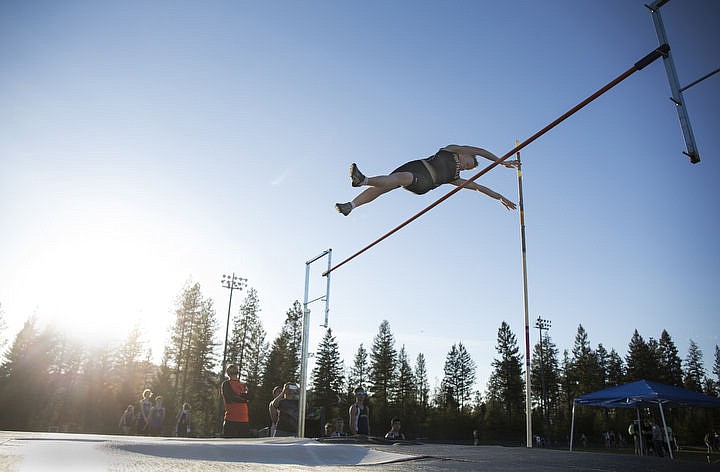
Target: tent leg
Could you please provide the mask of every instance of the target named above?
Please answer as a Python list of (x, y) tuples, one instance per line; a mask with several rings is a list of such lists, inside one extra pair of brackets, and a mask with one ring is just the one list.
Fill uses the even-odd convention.
[(662, 404), (661, 402), (658, 402), (659, 407), (663, 424), (663, 427), (670, 457), (672, 459), (674, 459), (671, 445), (669, 435), (668, 436), (666, 421), (663, 409)]
[(575, 405), (573, 402), (572, 412), (571, 429), (570, 436), (570, 440), (569, 449), (571, 453), (573, 449), (574, 424), (575, 410)]
[(638, 423), (638, 436), (640, 448), (640, 455), (643, 456), (645, 455), (645, 449), (643, 441), (642, 426), (639, 410), (636, 406), (637, 419)]

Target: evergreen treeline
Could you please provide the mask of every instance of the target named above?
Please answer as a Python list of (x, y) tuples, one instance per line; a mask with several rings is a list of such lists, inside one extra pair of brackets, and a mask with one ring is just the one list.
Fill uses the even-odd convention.
[[(5, 351), (0, 371), (0, 429), (102, 433), (118, 433), (118, 420), (125, 407), (137, 404), (145, 387), (164, 397), (167, 411), (164, 434), (174, 434), (175, 416), (185, 401), (193, 407), (193, 435), (204, 437), (217, 435), (222, 404), (219, 394), (222, 347), (214, 339), (217, 323), (213, 301), (204, 297), (199, 284), (185, 286), (176, 303), (175, 318), (160, 365), (154, 365), (137, 326), (121, 345), (90, 349), (48, 326), (40, 329), (36, 318), (31, 316)], [(411, 360), (403, 344), (398, 348), (388, 320), (381, 323), (368, 349), (361, 342), (347, 367), (340, 355), (339, 343), (329, 328), (314, 353), (315, 366), (309, 377), (309, 401), (306, 436), (319, 436), (324, 423), (340, 416), (346, 419), (357, 385), (369, 390), (372, 435), (384, 435), (392, 417), (400, 417), (407, 437), (457, 441), (470, 441), (474, 430), (483, 442), (523, 444), (525, 439), (525, 404), (524, 357), (515, 334), (505, 321), (498, 328), (495, 359), (483, 393), (478, 388), (475, 360), (462, 342), (453, 343), (446, 356), (442, 381), (433, 390), (429, 384), (424, 353)], [(571, 350), (560, 352), (548, 333), (534, 346), (530, 366), (533, 427), (550, 445), (567, 446), (573, 397), (611, 386), (643, 379), (661, 382), (717, 396), (720, 390), (720, 347), (715, 346), (711, 377), (704, 370), (703, 354), (692, 339), (686, 357), (682, 359), (669, 333), (663, 330), (659, 338), (644, 339), (635, 329), (624, 357), (600, 344), (593, 348), (586, 331), (580, 324)], [(240, 365), (240, 378), (248, 384), (251, 393), (250, 412), (251, 429), (259, 430), (269, 425), (268, 406), (274, 387), (299, 380), (303, 308), (297, 300), (288, 310), (280, 334), (269, 344), (260, 317), (260, 302), (257, 292), (250, 288), (233, 321), (227, 349), (227, 362)], [(577, 408), (575, 430), (599, 445), (604, 430), (624, 434), (636, 411)], [(700, 443), (704, 433), (720, 425), (720, 411), (687, 408), (666, 411), (667, 419), (683, 443)], [(5, 323), (0, 305), (0, 331)]]

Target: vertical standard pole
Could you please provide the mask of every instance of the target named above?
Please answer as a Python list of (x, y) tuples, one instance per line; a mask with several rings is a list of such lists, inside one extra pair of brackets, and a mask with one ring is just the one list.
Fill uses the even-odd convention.
[(310, 311), (308, 307), (310, 262), (306, 262), (305, 284), (303, 310), (303, 325), (302, 338), (301, 361), (300, 388), (300, 393), (298, 421), (298, 437), (303, 439), (305, 430), (305, 422), (307, 387), (306, 388), (307, 371), (309, 336), (309, 319)]
[[(314, 262), (326, 255), (330, 257), (332, 249), (328, 249), (323, 252), (314, 258), (306, 262), (305, 281), (303, 312), (303, 324), (301, 349), (300, 395), (298, 417), (298, 437), (303, 438), (305, 434), (305, 425), (307, 394), (307, 374), (309, 351), (309, 333), (310, 327), (309, 323), (310, 311), (308, 307), (309, 303), (308, 299), (309, 293), (309, 285), (310, 265)], [(327, 320), (329, 309), (329, 288), (330, 279), (328, 273), (327, 290), (325, 297), (326, 301), (326, 314), (325, 321), (327, 326)]]
[[(686, 151), (682, 152), (690, 158), (691, 163), (699, 163), (700, 159), (693, 132), (691, 127), (688, 113), (685, 104), (673, 59), (670, 50), (663, 58), (666, 71), (671, 90), (672, 95), (671, 99), (676, 106), (678, 116), (686, 147)], [(668, 1), (666, 0), (657, 0), (646, 7), (650, 10), (656, 32), (657, 37), (660, 44), (669, 44), (660, 12), (660, 7)]]
[[(522, 176), (520, 154), (519, 149), (516, 154), (517, 160), (517, 168), (520, 222), (523, 282), (524, 319), (525, 329), (525, 354), (526, 364), (525, 368), (526, 410), (526, 447), (532, 448), (532, 422), (530, 364), (529, 316), (528, 303), (527, 273), (526, 260), (526, 246), (522, 181)], [(520, 142), (516, 140), (516, 148)]]
[(329, 310), (330, 304), (330, 299), (329, 295), (330, 291), (330, 270), (332, 266), (331, 264), (332, 256), (332, 250), (331, 248), (327, 250), (328, 256), (328, 268), (326, 286), (326, 293), (325, 300), (326, 304), (325, 309), (325, 318), (323, 327), (326, 328), (328, 327)]
[(571, 424), (570, 441), (569, 449), (571, 453), (573, 449), (574, 426), (575, 410), (575, 404), (573, 401), (572, 414)]

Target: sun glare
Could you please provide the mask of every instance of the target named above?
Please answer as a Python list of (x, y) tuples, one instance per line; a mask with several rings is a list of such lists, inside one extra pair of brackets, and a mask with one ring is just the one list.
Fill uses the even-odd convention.
[(124, 339), (132, 327), (138, 322), (147, 329), (165, 329), (156, 327), (158, 321), (165, 321), (172, 302), (166, 294), (179, 292), (182, 274), (177, 274), (177, 281), (172, 274), (177, 273), (171, 248), (161, 243), (148, 226), (122, 218), (97, 218), (91, 224), (64, 225), (46, 233), (46, 237), (37, 243), (33, 255), (24, 261), (18, 287), (25, 291), (23, 299), (34, 301), (39, 318), (50, 322), (63, 332), (91, 344), (106, 342), (111, 339)]

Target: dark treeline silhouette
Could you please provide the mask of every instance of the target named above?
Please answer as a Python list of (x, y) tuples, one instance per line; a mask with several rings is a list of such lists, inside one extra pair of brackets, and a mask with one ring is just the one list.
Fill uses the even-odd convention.
[[(175, 418), (185, 402), (192, 406), (191, 436), (210, 437), (219, 435), (221, 400), (219, 396), (223, 347), (214, 337), (218, 327), (213, 301), (204, 297), (199, 284), (188, 284), (181, 292), (175, 305), (175, 318), (159, 365), (155, 364), (137, 326), (121, 344), (92, 348), (72, 340), (52, 326), (41, 326), (33, 315), (5, 348), (0, 371), (0, 429), (119, 434), (119, 419), (129, 404), (137, 411), (144, 388), (164, 397), (166, 420), (161, 434), (172, 435), (175, 431)], [(495, 356), (484, 393), (477, 389), (476, 362), (461, 340), (449, 347), (440, 384), (431, 389), (423, 352), (411, 361), (403, 344), (398, 348), (388, 320), (382, 322), (372, 342), (359, 344), (349, 365), (340, 356), (339, 343), (329, 328), (314, 353), (315, 366), (309, 376), (306, 436), (319, 436), (323, 424), (341, 416), (346, 422), (356, 386), (365, 387), (369, 393), (371, 435), (384, 436), (393, 417), (401, 418), (406, 437), (472, 443), (474, 433), (484, 443), (523, 444), (525, 440), (525, 406), (524, 357), (510, 325), (503, 321), (498, 330)], [(682, 359), (669, 333), (663, 329), (659, 338), (644, 339), (636, 329), (631, 335), (625, 356), (600, 344), (593, 348), (586, 330), (580, 324), (571, 349), (560, 352), (548, 332), (533, 348), (531, 360), (531, 395), (534, 432), (542, 436), (545, 445), (567, 447), (573, 398), (610, 386), (643, 379), (675, 385), (717, 396), (720, 389), (720, 348), (716, 345), (711, 377), (705, 371), (702, 351), (691, 339), (686, 358)], [(226, 362), (240, 365), (240, 379), (248, 384), (250, 395), (250, 429), (262, 434), (269, 425), (268, 406), (275, 386), (299, 381), (303, 307), (296, 300), (286, 313), (284, 324), (274, 341), (268, 344), (260, 315), (260, 298), (252, 287), (232, 320)], [(623, 436), (636, 411), (591, 409), (576, 410), (575, 431), (589, 439), (590, 445), (602, 445), (605, 431)], [(683, 444), (702, 444), (703, 434), (720, 426), (719, 411), (699, 409), (669, 409), (666, 418)], [(0, 309), (0, 330), (3, 326), (3, 314)], [(648, 418), (657, 412), (643, 411)]]

